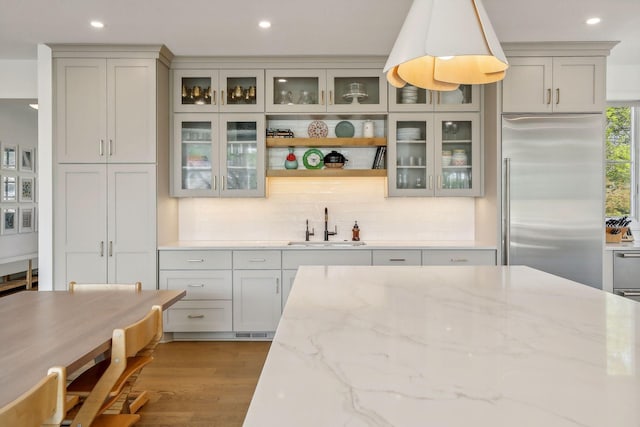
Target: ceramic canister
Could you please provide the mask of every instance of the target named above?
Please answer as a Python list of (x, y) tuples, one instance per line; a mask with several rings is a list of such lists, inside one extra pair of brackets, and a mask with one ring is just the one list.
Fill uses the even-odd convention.
[(368, 138), (373, 138), (374, 136), (374, 123), (370, 120), (366, 120), (363, 124), (363, 137)]
[(451, 164), (452, 160), (452, 155), (451, 151), (445, 150), (443, 151), (442, 152), (442, 165), (444, 166), (448, 166)]

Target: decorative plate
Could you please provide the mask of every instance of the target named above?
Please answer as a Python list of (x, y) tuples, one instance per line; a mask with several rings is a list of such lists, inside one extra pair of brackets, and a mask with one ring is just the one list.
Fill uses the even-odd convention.
[(304, 153), (303, 158), (303, 162), (304, 166), (308, 169), (320, 169), (323, 167), (324, 163), (323, 159), (324, 157), (323, 153), (319, 149), (311, 148)]
[(309, 137), (316, 138), (322, 138), (327, 137), (328, 133), (328, 127), (326, 123), (322, 121), (315, 120), (310, 123), (308, 127), (308, 131)]
[(349, 138), (354, 136), (355, 130), (355, 129), (352, 123), (348, 121), (342, 121), (338, 123), (337, 124), (335, 128), (335, 133), (337, 137), (342, 137)]

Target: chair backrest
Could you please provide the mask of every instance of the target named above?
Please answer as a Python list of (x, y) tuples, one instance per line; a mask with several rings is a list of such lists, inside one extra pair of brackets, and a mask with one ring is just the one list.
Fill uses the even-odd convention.
[(104, 284), (102, 283), (78, 283), (74, 281), (70, 281), (68, 288), (69, 292), (85, 291), (98, 290), (125, 290), (134, 291), (138, 292), (142, 290), (142, 286), (141, 282), (117, 284), (113, 283)]
[(0, 409), (0, 426), (6, 426), (37, 427), (44, 425), (52, 425), (59, 426), (65, 415), (65, 403), (66, 371), (64, 367), (52, 367), (49, 371), (47, 376), (40, 381), (28, 391), (4, 407)]
[(142, 350), (160, 340), (163, 332), (162, 315), (162, 308), (154, 305), (144, 318), (124, 328), (114, 330), (112, 336), (111, 362), (78, 412), (72, 424), (73, 427), (89, 426), (93, 419), (97, 416), (102, 405), (105, 401), (114, 385), (125, 371), (128, 357), (134, 356)]

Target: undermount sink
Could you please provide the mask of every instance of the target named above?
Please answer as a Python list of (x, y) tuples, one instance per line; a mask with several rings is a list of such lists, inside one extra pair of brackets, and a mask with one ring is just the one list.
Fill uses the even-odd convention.
[(290, 246), (299, 246), (322, 247), (347, 247), (362, 246), (366, 243), (362, 241), (291, 241), (287, 244)]

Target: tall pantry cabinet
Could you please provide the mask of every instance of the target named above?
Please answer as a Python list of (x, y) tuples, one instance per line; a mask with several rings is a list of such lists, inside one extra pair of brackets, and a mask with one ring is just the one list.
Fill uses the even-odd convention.
[(57, 290), (70, 281), (97, 283), (121, 283), (141, 281), (145, 289), (157, 289), (157, 246), (160, 240), (170, 240), (176, 236), (161, 237), (159, 233), (172, 233), (171, 227), (163, 231), (164, 216), (171, 216), (171, 201), (168, 196), (169, 106), (168, 84), (171, 53), (162, 46), (90, 46), (56, 45), (52, 47), (53, 59), (54, 121), (54, 283)]

